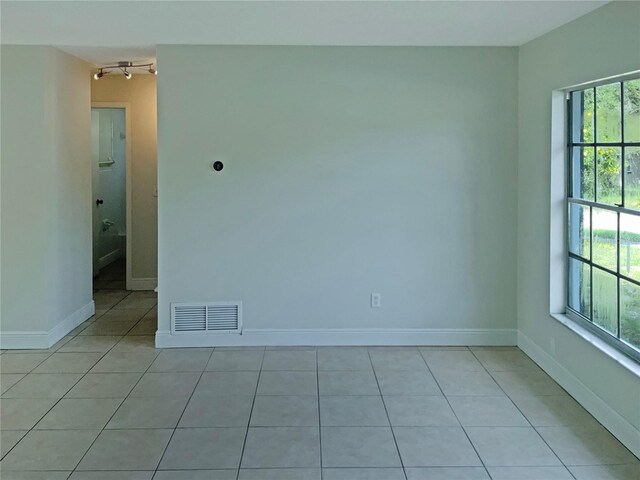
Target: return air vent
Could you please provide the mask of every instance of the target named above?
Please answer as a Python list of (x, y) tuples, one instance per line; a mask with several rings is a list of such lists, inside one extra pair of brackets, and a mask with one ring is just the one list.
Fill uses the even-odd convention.
[(187, 334), (208, 332), (211, 333), (240, 333), (242, 324), (241, 302), (214, 302), (212, 303), (173, 303), (171, 306), (171, 330), (172, 334)]

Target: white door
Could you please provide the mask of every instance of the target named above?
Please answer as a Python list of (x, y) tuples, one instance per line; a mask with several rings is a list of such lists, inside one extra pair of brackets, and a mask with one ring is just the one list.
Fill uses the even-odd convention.
[(92, 192), (93, 222), (92, 226), (93, 238), (93, 277), (97, 276), (99, 272), (99, 252), (100, 220), (100, 214), (96, 200), (99, 196), (99, 113), (96, 109), (92, 109), (91, 115), (92, 125)]
[(126, 167), (125, 108), (92, 108), (92, 153), (93, 223), (93, 257), (94, 277), (102, 268), (126, 256)]

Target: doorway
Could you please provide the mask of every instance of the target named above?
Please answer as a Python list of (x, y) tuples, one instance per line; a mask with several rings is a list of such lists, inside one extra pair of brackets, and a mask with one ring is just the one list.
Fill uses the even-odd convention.
[(130, 142), (127, 104), (107, 104), (93, 103), (91, 112), (92, 128), (92, 157), (93, 265), (94, 289), (128, 289), (130, 281), (130, 229), (129, 160)]

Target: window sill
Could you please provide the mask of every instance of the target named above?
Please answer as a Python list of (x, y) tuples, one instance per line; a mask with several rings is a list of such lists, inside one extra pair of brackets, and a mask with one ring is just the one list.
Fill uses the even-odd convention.
[(640, 378), (640, 364), (635, 361), (606, 342), (594, 334), (570, 319), (567, 315), (560, 313), (550, 313), (551, 317), (558, 321), (566, 327), (578, 335), (587, 342), (592, 345), (614, 361), (633, 374)]

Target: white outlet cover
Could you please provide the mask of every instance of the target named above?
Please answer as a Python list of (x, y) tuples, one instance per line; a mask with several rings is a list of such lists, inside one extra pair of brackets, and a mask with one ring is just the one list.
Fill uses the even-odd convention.
[(371, 307), (374, 308), (380, 308), (381, 306), (381, 294), (379, 293), (372, 293), (371, 296)]

